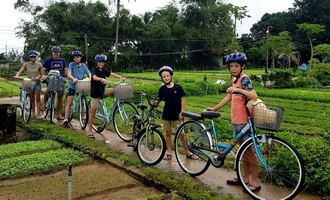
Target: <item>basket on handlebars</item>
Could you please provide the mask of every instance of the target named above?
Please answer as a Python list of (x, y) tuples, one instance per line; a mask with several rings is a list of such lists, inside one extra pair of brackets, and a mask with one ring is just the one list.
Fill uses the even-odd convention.
[(48, 74), (47, 80), (48, 86), (48, 91), (57, 92), (63, 92), (65, 87), (65, 81), (60, 75), (59, 71), (53, 70), (51, 70)]
[(124, 99), (122, 100), (133, 98), (134, 94), (133, 96), (133, 85), (128, 83), (119, 83), (114, 86), (114, 94), (117, 99)]
[(24, 91), (28, 91), (26, 92), (32, 91), (35, 86), (35, 81), (33, 81), (29, 79), (24, 79), (22, 82), (21, 89)]
[(253, 107), (253, 119), (255, 128), (258, 128), (266, 130), (274, 131), (278, 131), (279, 129), (283, 114), (283, 110), (279, 107), (274, 106), (270, 106), (266, 107), (264, 103), (260, 103), (254, 106)]
[(76, 92), (79, 93), (89, 93), (91, 89), (91, 81), (89, 80), (78, 80), (75, 85), (76, 89)]

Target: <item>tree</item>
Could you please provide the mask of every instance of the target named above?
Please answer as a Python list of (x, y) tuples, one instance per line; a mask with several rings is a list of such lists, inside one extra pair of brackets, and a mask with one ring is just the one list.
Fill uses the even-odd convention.
[(295, 47), (289, 34), (289, 32), (285, 31), (280, 33), (278, 34), (280, 35), (270, 35), (270, 36), (266, 38), (266, 42), (265, 42), (264, 46), (269, 48), (271, 50), (272, 54), (272, 67), (274, 70), (275, 64), (275, 58), (282, 54), (283, 55), (287, 56), (291, 54), (292, 54), (293, 50)]
[(314, 47), (314, 53), (315, 55), (319, 55), (323, 57), (324, 58), (326, 56), (330, 56), (330, 45), (328, 44), (321, 44)]
[(231, 11), (231, 12), (234, 17), (234, 37), (236, 37), (236, 29), (237, 21), (241, 21), (242, 24), (242, 21), (241, 20), (247, 17), (252, 17), (246, 13), (248, 13), (247, 6), (241, 6), (243, 7), (237, 6), (236, 6), (229, 4), (232, 6)]
[[(312, 60), (314, 55), (313, 42), (312, 42), (314, 38), (318, 36), (320, 33), (325, 32), (325, 26), (317, 24), (301, 23), (303, 24), (297, 24), (298, 28), (301, 30), (306, 34), (309, 41), (311, 53), (310, 54), (310, 60)], [(312, 63), (309, 64), (312, 65)], [(312, 67), (311, 65), (310, 67)]]

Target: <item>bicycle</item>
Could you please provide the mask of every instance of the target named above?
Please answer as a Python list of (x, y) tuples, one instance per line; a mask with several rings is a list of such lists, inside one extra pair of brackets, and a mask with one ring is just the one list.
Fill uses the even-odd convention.
[[(253, 122), (250, 115), (248, 115), (248, 122), (232, 141), (228, 144), (221, 143), (218, 139), (213, 119), (219, 117), (221, 113), (210, 111), (204, 111), (198, 114), (186, 112), (182, 115), (191, 119), (183, 123), (177, 130), (174, 141), (176, 158), (181, 169), (185, 172), (193, 176), (197, 176), (203, 174), (211, 164), (217, 168), (223, 166), (226, 157), (231, 151), (237, 143), (242, 142), (236, 155), (235, 162), (235, 168), (238, 179), (244, 190), (254, 199), (293, 199), (299, 192), (304, 182), (305, 171), (302, 158), (295, 148), (286, 141), (274, 135), (274, 132), (278, 131), (282, 116), (283, 110), (277, 107), (270, 108), (270, 109), (258, 105), (254, 107), (253, 115)], [(244, 171), (243, 164), (248, 162), (246, 158), (249, 153), (251, 154), (251, 149), (256, 158), (256, 162), (249, 162), (250, 166), (254, 167), (257, 174), (261, 182), (261, 186), (257, 190), (251, 191), (248, 184), (242, 178), (249, 179), (249, 173), (246, 173), (248, 177), (244, 176)], [(187, 160), (182, 153), (186, 148), (199, 157), (197, 161), (191, 160)], [(256, 128), (264, 129), (272, 132), (265, 134), (256, 134)], [(211, 126), (207, 128), (201, 121), (205, 119), (211, 119)], [(276, 197), (270, 197), (268, 191), (273, 191), (276, 190)], [(183, 136), (187, 142), (185, 147), (179, 140)], [(244, 140), (247, 136), (249, 138)]]
[(56, 93), (59, 92), (64, 92), (65, 85), (66, 79), (60, 76), (60, 72), (57, 70), (50, 70), (47, 76), (46, 80), (48, 84), (47, 87), (48, 87), (47, 94), (47, 102), (46, 102), (44, 111), (45, 113), (44, 118), (47, 119), (49, 113), (49, 119), (50, 123), (54, 123), (55, 108), (56, 104), (55, 103)]
[[(88, 123), (89, 113), (89, 108), (87, 99), (84, 93), (89, 92), (90, 90), (90, 80), (78, 80), (76, 84), (76, 89), (77, 95), (75, 95), (74, 99), (71, 106), (70, 113), (68, 120), (69, 124), (71, 122), (74, 117), (74, 115), (77, 111), (77, 107), (78, 105), (79, 117), (79, 122), (82, 130), (84, 130), (86, 127)], [(66, 97), (64, 105), (68, 104), (67, 103), (67, 96), (68, 98), (67, 94)]]
[(32, 79), (27, 78), (15, 77), (21, 79), (22, 79), (22, 84), (20, 88), (19, 103), (20, 110), (19, 115), (21, 117), (22, 117), (24, 122), (27, 123), (30, 121), (32, 109), (32, 104), (31, 93), (30, 93), (34, 88), (36, 83), (37, 82)]
[[(96, 111), (96, 114), (93, 123), (93, 128), (97, 133), (101, 133), (112, 120), (116, 133), (123, 141), (128, 142), (132, 139), (132, 131), (131, 127), (133, 126), (133, 120), (135, 116), (138, 112), (135, 106), (130, 102), (130, 98), (132, 98), (133, 94), (132, 85), (124, 83), (116, 83), (114, 90), (114, 99), (109, 109), (108, 108), (106, 102), (104, 98), (100, 99), (100, 103)], [(90, 106), (90, 100), (89, 103)]]
[[(141, 114), (135, 116), (133, 128), (133, 133), (131, 141), (131, 144), (127, 145), (130, 146), (137, 152), (138, 157), (142, 163), (152, 166), (152, 165), (156, 165), (161, 161), (164, 156), (166, 149), (166, 144), (165, 139), (162, 133), (158, 130), (161, 126), (155, 123), (155, 119), (159, 116), (160, 111), (156, 109), (159, 103), (157, 98), (150, 97), (150, 96), (143, 92), (139, 94), (141, 97), (141, 103), (137, 104), (137, 108), (141, 110)], [(142, 97), (146, 98), (150, 107), (150, 108), (142, 102)], [(154, 103), (155, 99), (157, 103)]]

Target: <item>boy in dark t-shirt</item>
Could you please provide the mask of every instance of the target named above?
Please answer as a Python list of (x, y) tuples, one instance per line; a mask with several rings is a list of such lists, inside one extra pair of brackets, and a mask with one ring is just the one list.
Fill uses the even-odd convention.
[[(162, 115), (163, 123), (163, 128), (166, 134), (166, 144), (167, 148), (164, 160), (171, 160), (172, 156), (172, 141), (171, 136), (174, 129), (175, 132), (176, 127), (183, 119), (182, 112), (184, 112), (186, 106), (185, 93), (183, 89), (180, 85), (176, 84), (172, 81), (173, 70), (170, 66), (164, 66), (159, 69), (159, 74), (164, 85), (161, 86), (159, 90), (159, 98), (161, 101), (165, 101), (165, 103)], [(186, 154), (188, 158), (197, 159), (191, 152), (186, 149)]]
[(89, 127), (88, 136), (90, 137), (94, 137), (92, 125), (96, 113), (97, 107), (99, 106), (100, 100), (104, 97), (102, 96), (107, 96), (111, 94), (113, 94), (113, 88), (105, 88), (108, 82), (109, 81), (105, 78), (112, 76), (111, 77), (117, 78), (122, 80), (126, 80), (127, 79), (123, 77), (104, 68), (107, 59), (106, 55), (100, 54), (99, 54), (95, 56), (95, 60), (97, 64), (92, 70), (91, 75), (92, 73), (91, 86), (91, 107), (89, 115), (89, 119), (88, 123)]

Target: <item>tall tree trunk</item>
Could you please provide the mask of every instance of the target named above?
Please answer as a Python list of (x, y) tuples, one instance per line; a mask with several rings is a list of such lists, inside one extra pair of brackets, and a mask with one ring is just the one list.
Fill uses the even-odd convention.
[(313, 48), (312, 39), (310, 38), (308, 38), (309, 40), (311, 50), (311, 54), (310, 61), (311, 61), (310, 66), (310, 70), (312, 67), (312, 62), (314, 51), (313, 53)]

